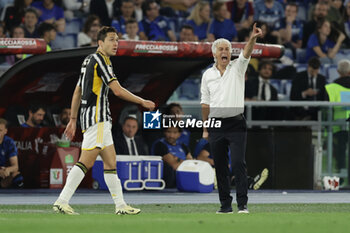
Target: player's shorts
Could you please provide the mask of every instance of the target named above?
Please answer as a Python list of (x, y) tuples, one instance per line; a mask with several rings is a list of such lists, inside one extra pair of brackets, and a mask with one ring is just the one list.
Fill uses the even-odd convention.
[(83, 135), (82, 150), (91, 150), (97, 148), (103, 149), (108, 146), (113, 144), (113, 139), (111, 131), (111, 127), (112, 127), (110, 122), (100, 122), (90, 127), (85, 131)]

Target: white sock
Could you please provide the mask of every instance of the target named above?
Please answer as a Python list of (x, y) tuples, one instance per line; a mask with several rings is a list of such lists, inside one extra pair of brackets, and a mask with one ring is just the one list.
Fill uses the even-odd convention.
[[(78, 166), (77, 165), (73, 166), (73, 167), (69, 173), (68, 177), (67, 178), (66, 183), (62, 191), (61, 192), (59, 197), (57, 201), (62, 204), (68, 204), (72, 196), (79, 185), (83, 179), (85, 175), (85, 174), (81, 168), (79, 167), (80, 165)], [(83, 166), (86, 168), (84, 165)]]
[(109, 190), (116, 207), (122, 207), (126, 205), (125, 201), (124, 201), (122, 189), (121, 182), (117, 175), (115, 170), (113, 171), (106, 170), (108, 171), (104, 171), (104, 179)]

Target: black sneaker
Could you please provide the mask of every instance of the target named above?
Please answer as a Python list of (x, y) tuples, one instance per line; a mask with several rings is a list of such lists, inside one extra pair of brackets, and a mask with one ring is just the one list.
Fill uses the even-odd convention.
[(223, 208), (221, 207), (217, 212), (216, 210), (216, 214), (232, 214), (233, 213), (232, 208), (232, 207), (227, 208)]
[(248, 214), (249, 212), (246, 205), (238, 207), (238, 213), (241, 214)]

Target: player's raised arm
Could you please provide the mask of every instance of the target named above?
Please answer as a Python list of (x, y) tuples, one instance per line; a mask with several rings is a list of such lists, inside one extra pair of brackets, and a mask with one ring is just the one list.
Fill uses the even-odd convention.
[(260, 28), (256, 27), (256, 23), (254, 23), (252, 32), (251, 33), (250, 37), (244, 48), (243, 52), (243, 56), (246, 58), (248, 58), (250, 57), (254, 47), (257, 38), (262, 36), (262, 30)]

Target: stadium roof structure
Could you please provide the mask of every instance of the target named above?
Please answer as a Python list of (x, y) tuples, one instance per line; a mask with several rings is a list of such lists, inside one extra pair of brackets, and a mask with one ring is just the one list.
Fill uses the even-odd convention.
[[(185, 42), (178, 42), (128, 41), (120, 40), (117, 54), (110, 59), (120, 84), (141, 97), (153, 100), (159, 106), (164, 104), (178, 86), (190, 75), (200, 71), (212, 63), (211, 43)], [(71, 98), (79, 76), (81, 64), (86, 56), (96, 51), (96, 47), (87, 47), (67, 50), (54, 51), (43, 54), (31, 56), (15, 64), (0, 77), (0, 110), (12, 105), (26, 106), (33, 101), (39, 101), (47, 105), (54, 105), (65, 106), (70, 105)], [(279, 58), (283, 53), (283, 46), (257, 44), (253, 52), (253, 57), (270, 57)], [(114, 96), (109, 99), (112, 113), (121, 109), (126, 103)], [(238, 55), (244, 45), (243, 43), (232, 43), (234, 56)]]

